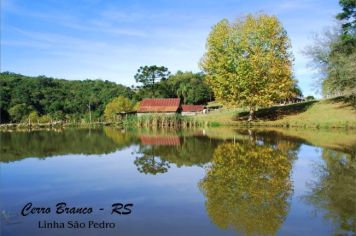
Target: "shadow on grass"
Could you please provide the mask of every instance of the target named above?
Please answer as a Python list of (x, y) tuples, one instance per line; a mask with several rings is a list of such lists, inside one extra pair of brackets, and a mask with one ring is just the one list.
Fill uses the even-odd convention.
[[(301, 113), (305, 111), (312, 105), (318, 101), (307, 101), (309, 102), (304, 102), (300, 103), (292, 104), (281, 106), (275, 106), (267, 108), (262, 108), (257, 111), (256, 111), (255, 115), (256, 119), (261, 120), (271, 120), (271, 121), (280, 119), (284, 117), (285, 116), (291, 115), (295, 115)], [(249, 112), (241, 112), (234, 116), (232, 120), (237, 121), (247, 120), (249, 115)]]
[(339, 107), (340, 108), (346, 108), (351, 107), (356, 108), (356, 95), (352, 95), (348, 96), (342, 96), (333, 98), (331, 99), (326, 100), (331, 103), (336, 103), (340, 104)]

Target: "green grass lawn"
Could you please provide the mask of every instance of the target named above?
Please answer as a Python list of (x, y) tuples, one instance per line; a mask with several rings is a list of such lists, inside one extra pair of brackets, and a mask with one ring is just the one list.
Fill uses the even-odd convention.
[(246, 126), (249, 125), (256, 126), (285, 127), (330, 128), (356, 128), (356, 108), (352, 106), (341, 98), (335, 98), (337, 99), (332, 99), (317, 101), (313, 101), (281, 106), (276, 106), (268, 108), (259, 109), (256, 113), (256, 121), (251, 122), (247, 122), (248, 112), (241, 110), (233, 110), (221, 109), (217, 111), (214, 111), (206, 115), (200, 115), (195, 118), (211, 124)]

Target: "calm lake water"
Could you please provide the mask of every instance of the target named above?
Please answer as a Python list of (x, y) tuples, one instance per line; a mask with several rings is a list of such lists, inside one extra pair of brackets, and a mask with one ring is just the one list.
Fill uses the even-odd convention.
[[(3, 236), (44, 235), (235, 235), (352, 235), (356, 233), (356, 132), (304, 130), (235, 130), (227, 128), (183, 131), (125, 131), (113, 128), (98, 129), (72, 129), (61, 131), (8, 132), (0, 133), (1, 147), (1, 232)], [(92, 214), (56, 214), (56, 203), (65, 202), (68, 207), (92, 207)], [(30, 202), (36, 207), (50, 208), (49, 214), (21, 214), (23, 207)], [(131, 214), (110, 214), (114, 203), (121, 203), (131, 210)], [(115, 228), (96, 229), (88, 227), (89, 221), (115, 223)], [(65, 223), (65, 229), (38, 227), (45, 222)], [(87, 224), (83, 229), (68, 228), (68, 222), (76, 223)]]

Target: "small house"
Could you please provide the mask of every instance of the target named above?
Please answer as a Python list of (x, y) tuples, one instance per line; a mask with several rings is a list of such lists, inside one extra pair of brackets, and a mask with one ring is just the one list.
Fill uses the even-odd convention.
[(182, 115), (191, 116), (199, 114), (203, 114), (205, 109), (204, 105), (184, 105), (180, 106), (182, 107)]
[(137, 110), (137, 114), (138, 116), (142, 115), (157, 114), (162, 114), (166, 115), (173, 114), (180, 112), (180, 99), (178, 98), (146, 98), (141, 101), (138, 109)]

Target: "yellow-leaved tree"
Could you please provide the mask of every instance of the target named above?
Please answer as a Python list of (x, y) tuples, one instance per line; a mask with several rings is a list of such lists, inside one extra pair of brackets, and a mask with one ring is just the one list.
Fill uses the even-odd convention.
[(106, 105), (104, 112), (104, 116), (106, 120), (111, 121), (116, 121), (117, 117), (117, 113), (124, 112), (130, 112), (134, 110), (134, 105), (131, 100), (125, 97), (121, 96), (118, 97), (114, 99)]
[(248, 106), (250, 113), (249, 120), (254, 119), (254, 114), (257, 108), (270, 105), (274, 102), (288, 97), (294, 82), (292, 78), (292, 58), (290, 41), (285, 30), (282, 25), (276, 17), (263, 14), (257, 15), (249, 15), (232, 23), (225, 19), (216, 24), (208, 37), (206, 45), (207, 50), (200, 62), (201, 67), (207, 75), (207, 82), (211, 87), (217, 100), (224, 104)]

